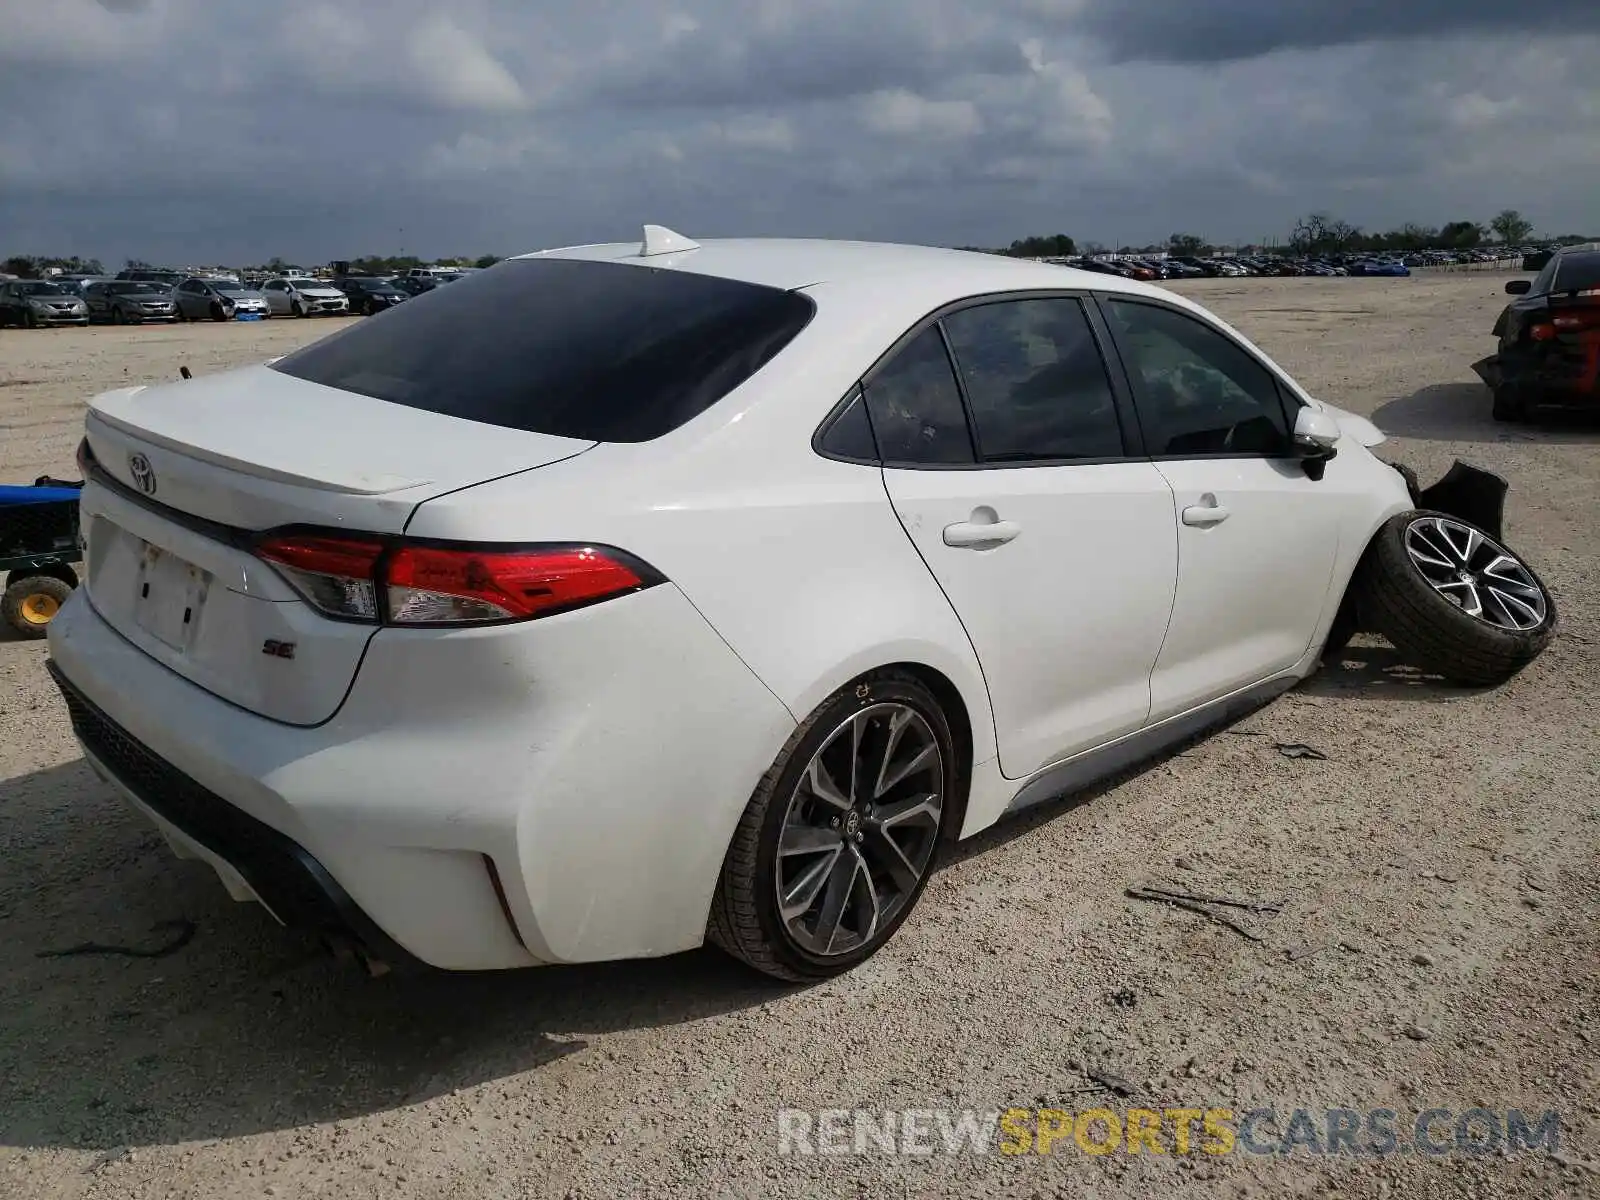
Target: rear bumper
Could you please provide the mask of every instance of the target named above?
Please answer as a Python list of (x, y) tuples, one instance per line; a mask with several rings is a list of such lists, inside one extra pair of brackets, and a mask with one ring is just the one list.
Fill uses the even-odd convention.
[(76, 593), (50, 624), (52, 666), (90, 759), (180, 848), (211, 862), (232, 892), (258, 898), (285, 923), (353, 937), (377, 957), (464, 970), (661, 955), (699, 945), (724, 853), (751, 791), (793, 728), (794, 720), (670, 584), (602, 605), (532, 623), (469, 631), (382, 631), (375, 637), (343, 707), (320, 727), (289, 726), (251, 714), (191, 684), (126, 641), (101, 618), (88, 595)]
[(1529, 403), (1542, 406), (1591, 409), (1600, 404), (1600, 375), (1588, 369), (1588, 365), (1571, 357), (1541, 357), (1537, 355), (1502, 352), (1472, 363), (1472, 370), (1492, 389), (1505, 388), (1512, 389)]
[(161, 831), (178, 857), (201, 859), (214, 868), (233, 899), (259, 901), (280, 923), (357, 945), (367, 954), (393, 966), (413, 967), (421, 964), (383, 932), (312, 855), (292, 839), (214, 794), (154, 753), (115, 722), (69, 681), (53, 660), (45, 664), (66, 702), (74, 731), (92, 768)]

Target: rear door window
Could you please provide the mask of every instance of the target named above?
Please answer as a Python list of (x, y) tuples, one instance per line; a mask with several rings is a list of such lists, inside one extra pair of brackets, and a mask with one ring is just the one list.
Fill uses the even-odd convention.
[(666, 434), (718, 402), (771, 360), (804, 328), (815, 311), (813, 301), (800, 293), (681, 271), (614, 263), (552, 259), (510, 260), (441, 288), (426, 304), (398, 306), (380, 322), (363, 323), (281, 358), (272, 368), (298, 378), (386, 401), (493, 425), (585, 440), (641, 442)]
[(1115, 458), (1125, 453), (1109, 377), (1081, 302), (1073, 298), (1050, 297), (988, 303), (954, 312), (943, 321), (973, 416), (980, 460), (993, 464)]

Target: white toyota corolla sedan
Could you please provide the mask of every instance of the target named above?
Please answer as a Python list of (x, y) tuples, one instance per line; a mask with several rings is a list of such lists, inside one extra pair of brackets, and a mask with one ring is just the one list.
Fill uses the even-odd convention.
[(941, 249), (799, 240), (694, 241), (652, 225), (641, 242), (558, 249), (507, 261), (262, 366), (102, 394), (91, 402), (81, 451), (87, 579), (50, 625), (51, 664), (89, 761), (185, 855), (209, 862), (233, 895), (353, 947), (370, 962), (471, 970), (671, 954), (711, 940), (765, 972), (797, 980), (844, 971), (881, 947), (914, 907), (942, 847), (1262, 703), (1314, 669), (1325, 647), (1356, 627), (1379, 628), (1420, 664), (1473, 683), (1503, 680), (1539, 651), (1556, 617), (1546, 588), (1498, 539), (1499, 494), (1468, 470), (1424, 512), (1415, 485), (1366, 449), (1383, 438), (1367, 421), (1316, 402), (1239, 333), (1168, 290), (1058, 266)]

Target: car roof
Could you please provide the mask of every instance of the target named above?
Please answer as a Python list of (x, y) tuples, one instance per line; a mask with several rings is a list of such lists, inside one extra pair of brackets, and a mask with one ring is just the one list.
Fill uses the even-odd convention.
[(904, 244), (814, 239), (751, 238), (747, 239), (710, 239), (682, 250), (643, 255), (641, 241), (565, 247), (516, 256), (521, 259), (555, 258), (613, 262), (703, 274), (791, 290), (827, 284), (832, 291), (855, 284), (876, 288), (889, 276), (913, 280), (922, 288), (937, 287), (952, 299), (989, 292), (1036, 289), (1092, 289), (1173, 297), (1171, 293), (1144, 284), (1071, 267), (986, 253)]

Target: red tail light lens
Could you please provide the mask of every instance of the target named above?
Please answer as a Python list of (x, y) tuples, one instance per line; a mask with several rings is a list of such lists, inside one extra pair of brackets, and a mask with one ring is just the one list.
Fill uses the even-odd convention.
[(291, 536), (271, 537), (256, 548), (257, 555), (273, 565), (308, 602), (327, 615), (345, 619), (375, 621), (379, 619), (376, 568), (384, 549), (381, 543), (329, 537)]
[(637, 590), (645, 585), (645, 579), (627, 563), (593, 547), (559, 548), (504, 552), (405, 546), (397, 550), (385, 566), (389, 620), (396, 624), (454, 624), (531, 618)]
[(257, 548), (258, 555), (275, 566), (306, 600), (325, 614), (336, 618), (412, 626), (463, 625), (531, 619), (626, 594), (661, 581), (647, 566), (616, 550), (589, 546), (554, 546), (507, 550), (469, 546), (394, 544), (320, 536), (271, 537)]

